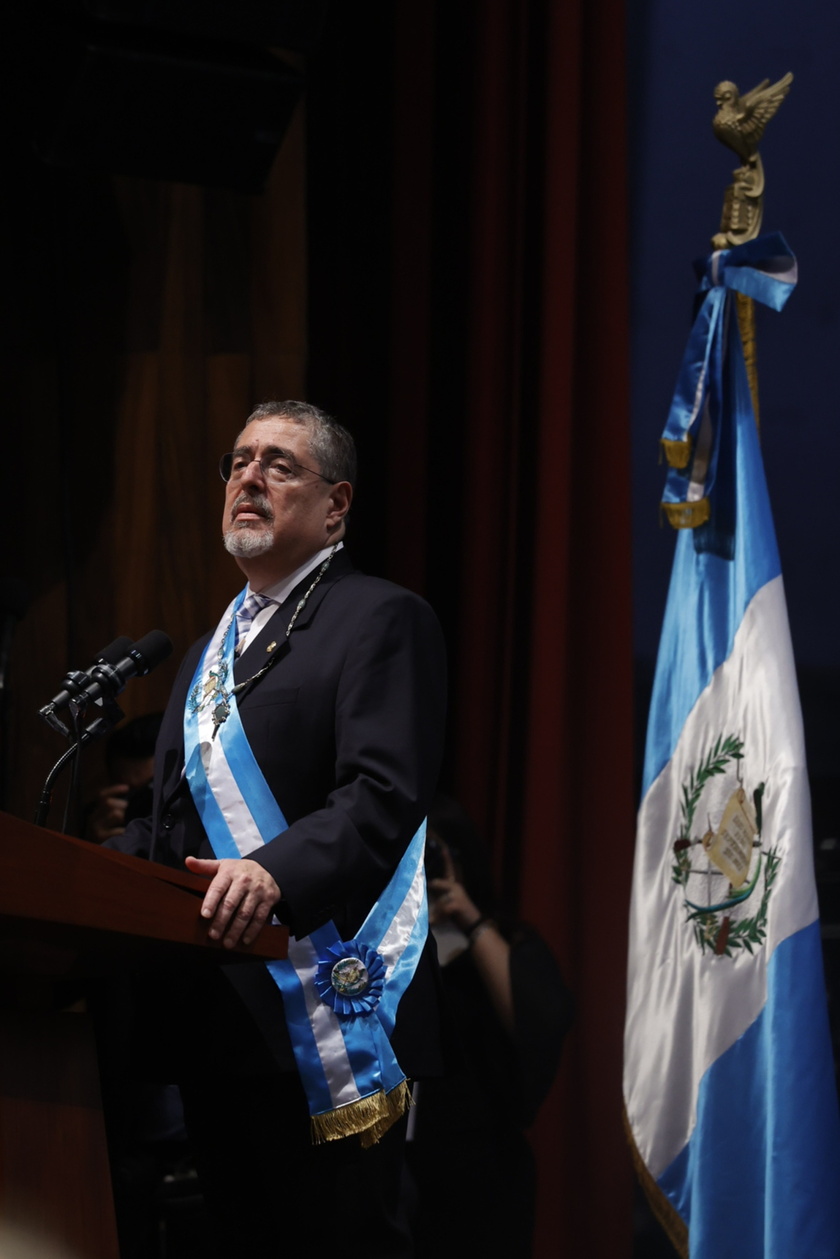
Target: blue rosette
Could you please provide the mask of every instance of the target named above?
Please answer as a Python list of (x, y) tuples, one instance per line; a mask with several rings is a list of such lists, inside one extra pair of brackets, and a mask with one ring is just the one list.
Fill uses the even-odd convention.
[(333, 1009), (336, 1015), (344, 1018), (365, 1016), (375, 1009), (382, 995), (385, 977), (385, 964), (378, 951), (355, 939), (348, 942), (339, 942), (329, 947), (318, 960), (314, 983), (319, 998)]

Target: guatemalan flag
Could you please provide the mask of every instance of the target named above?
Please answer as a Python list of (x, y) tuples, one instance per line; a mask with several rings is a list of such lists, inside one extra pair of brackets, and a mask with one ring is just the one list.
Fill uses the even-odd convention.
[(636, 850), (631, 914), (624, 1084), (626, 1120), (636, 1162), (654, 1208), (680, 1252), (694, 1259), (837, 1259), (840, 1254), (840, 1125), (826, 1008), (802, 729), (781, 572), (736, 315), (734, 289), (780, 310), (795, 283), (795, 262), (780, 235), (714, 254), (702, 269), (698, 309), (663, 441), (670, 468), (663, 507), (679, 531), (651, 704)]

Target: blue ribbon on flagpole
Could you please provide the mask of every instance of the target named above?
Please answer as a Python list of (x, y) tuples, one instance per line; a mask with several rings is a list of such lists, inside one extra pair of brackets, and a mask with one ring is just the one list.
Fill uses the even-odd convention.
[[(723, 391), (723, 376), (732, 292), (737, 291), (780, 312), (797, 282), (796, 260), (781, 233), (772, 233), (725, 251), (718, 251), (694, 264), (700, 282), (698, 290), (699, 306), (682, 361), (668, 418), (661, 441), (670, 466), (662, 501), (671, 523), (678, 527), (694, 527), (708, 520), (714, 488), (719, 479), (721, 455), (720, 401)], [(743, 354), (739, 338), (729, 338), (729, 351)]]

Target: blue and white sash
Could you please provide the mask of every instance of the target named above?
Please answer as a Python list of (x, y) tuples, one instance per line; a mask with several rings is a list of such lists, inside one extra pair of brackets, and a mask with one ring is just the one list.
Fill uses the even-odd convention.
[[(314, 1140), (320, 1141), (358, 1133), (364, 1145), (373, 1144), (410, 1105), (409, 1087), (389, 1044), (398, 1004), (414, 973), (429, 930), (424, 865), (425, 821), (410, 843), (394, 875), (352, 941), (343, 941), (332, 921), (300, 940), (290, 940), (288, 960), (266, 964), (282, 995), (295, 1058), (308, 1099)], [(228, 607), (199, 663), (186, 701), (184, 723), (186, 778), (216, 858), (242, 858), (276, 837), (289, 826), (257, 763), (244, 732), (232, 688), (236, 613), (246, 596), (244, 589)]]

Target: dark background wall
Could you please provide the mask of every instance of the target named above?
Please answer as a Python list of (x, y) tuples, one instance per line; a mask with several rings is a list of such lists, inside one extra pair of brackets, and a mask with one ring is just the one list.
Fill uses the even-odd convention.
[(670, 528), (659, 526), (658, 505), (664, 479), (657, 448), (690, 324), (694, 258), (705, 254), (719, 222), (723, 195), (737, 161), (712, 135), (713, 89), (722, 79), (732, 79), (744, 93), (767, 77), (773, 83), (789, 70), (795, 75), (790, 94), (767, 128), (761, 148), (766, 174), (764, 231), (781, 230), (799, 261), (800, 282), (783, 314), (757, 309), (762, 444), (776, 524), (804, 710), (818, 839), (840, 834), (836, 727), (840, 713), (840, 661), (838, 654), (840, 548), (835, 473), (840, 457), (840, 430), (834, 376), (840, 330), (840, 259), (829, 241), (840, 190), (840, 114), (836, 100), (836, 68), (840, 47), (840, 11), (817, 0), (726, 3), (721, 0), (677, 5), (655, 0), (628, 0), (628, 26), (630, 81), (629, 144), (631, 179), (632, 366), (634, 538), (634, 629), (641, 713), (655, 655), (674, 541)]

